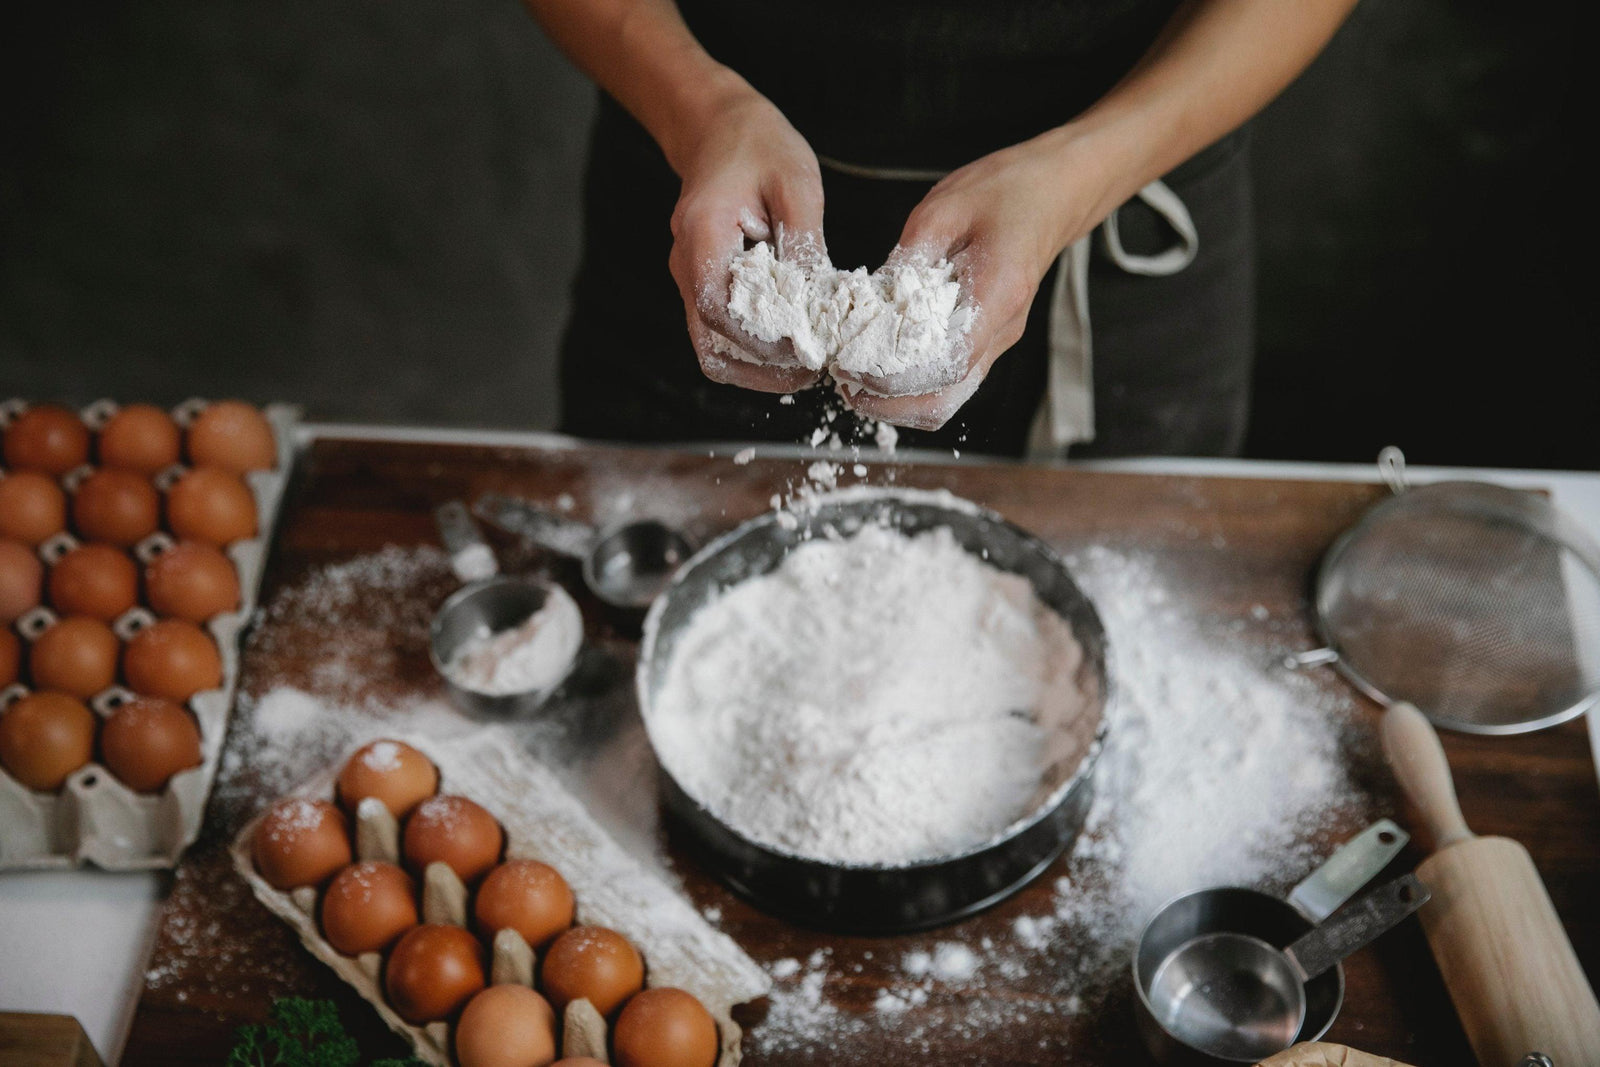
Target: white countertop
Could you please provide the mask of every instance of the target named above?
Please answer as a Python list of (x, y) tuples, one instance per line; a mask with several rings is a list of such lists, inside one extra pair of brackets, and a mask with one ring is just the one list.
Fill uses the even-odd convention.
[[(89, 870), (0, 874), (0, 1010), (44, 1011), (76, 1015), (104, 1060), (118, 1060), (142, 986), (143, 971), (152, 943), (168, 877), (154, 872), (113, 873)], [(1161, 459), (1102, 461), (1075, 465), (1082, 469), (1205, 476), (1375, 481), (1377, 468), (1370, 464), (1317, 464), (1235, 460)], [(1406, 473), (1414, 483), (1453, 478), (1481, 479), (1514, 486), (1551, 489), (1556, 504), (1600, 540), (1600, 473), (1486, 470), (1412, 467)], [(571, 447), (573, 441), (552, 434), (490, 431), (440, 431), (309, 424), (302, 428), (303, 437), (362, 437), (514, 446)], [(1591, 742), (1600, 749), (1600, 730), (1590, 718)]]

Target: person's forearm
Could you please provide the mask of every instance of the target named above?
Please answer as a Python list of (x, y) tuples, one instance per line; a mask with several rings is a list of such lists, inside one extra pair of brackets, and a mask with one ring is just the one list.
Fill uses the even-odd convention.
[(714, 60), (691, 34), (672, 0), (525, 0), (528, 8), (562, 50), (645, 127), (661, 147), (673, 169), (681, 173), (710, 114), (732, 96), (753, 91), (735, 72)]
[[(1046, 135), (1072, 145), (1072, 165), (1101, 167), (1103, 195), (1086, 220), (1068, 224), (1070, 230), (1092, 226), (1143, 187), (1249, 119), (1275, 98), (1320, 52), (1356, 4), (1356, 0), (1190, 0), (1178, 10), (1145, 56), (1107, 95), (1072, 122)], [(1067, 232), (1067, 242), (1082, 234)]]

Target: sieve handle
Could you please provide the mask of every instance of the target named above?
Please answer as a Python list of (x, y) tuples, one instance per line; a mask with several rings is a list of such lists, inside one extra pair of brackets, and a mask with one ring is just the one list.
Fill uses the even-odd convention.
[(1437, 733), (1424, 716), (1411, 704), (1401, 702), (1393, 705), (1385, 712), (1381, 724), (1382, 743), (1387, 759), (1400, 787), (1420, 815), (1435, 852), (1475, 836), (1466, 824), (1460, 809), (1447, 759)]

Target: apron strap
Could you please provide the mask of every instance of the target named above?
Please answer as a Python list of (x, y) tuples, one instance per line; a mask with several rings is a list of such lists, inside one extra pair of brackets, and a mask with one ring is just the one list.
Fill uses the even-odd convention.
[[(1094, 440), (1092, 338), (1088, 301), (1090, 234), (1069, 245), (1059, 259), (1049, 312), (1047, 389), (1031, 427), (1027, 455), (1029, 459), (1060, 458), (1072, 444)], [(1100, 227), (1103, 249), (1114, 264), (1130, 274), (1157, 277), (1179, 273), (1192, 262), (1198, 251), (1198, 231), (1185, 204), (1168, 186), (1158, 180), (1140, 189), (1136, 196), (1169, 223), (1178, 239), (1174, 246), (1152, 255), (1137, 255), (1126, 251), (1121, 241), (1117, 208)]]

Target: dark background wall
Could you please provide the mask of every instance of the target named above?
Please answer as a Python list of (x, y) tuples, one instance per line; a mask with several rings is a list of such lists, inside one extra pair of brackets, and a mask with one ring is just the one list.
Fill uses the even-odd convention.
[[(594, 95), (512, 0), (247, 3), (243, 0), (103, 0), (43, 6), (0, 17), (0, 314), (0, 396), (176, 400), (194, 394), (299, 400), (314, 418), (545, 428), (553, 419), (553, 359), (577, 252), (578, 180)], [(1249, 452), (1266, 457), (1366, 460), (1392, 442), (1419, 462), (1600, 468), (1588, 255), (1594, 228), (1575, 149), (1594, 116), (1580, 90), (1578, 5), (1451, 0), (1365, 1), (1324, 58), (1259, 120), (1256, 158), (1262, 267), (1260, 364)]]

